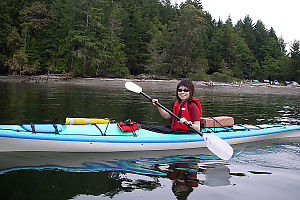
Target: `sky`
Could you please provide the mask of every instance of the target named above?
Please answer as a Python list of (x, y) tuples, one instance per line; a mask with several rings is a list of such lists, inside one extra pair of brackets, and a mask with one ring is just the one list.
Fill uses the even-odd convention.
[[(283, 0), (285, 1), (277, 0), (202, 0), (203, 10), (211, 14), (214, 19), (218, 21), (219, 17), (224, 23), (229, 15), (232, 20), (234, 26), (239, 19), (243, 19), (248, 14), (255, 24), (259, 19), (263, 22), (268, 31), (272, 26), (275, 31), (278, 37), (282, 37), (288, 46), (296, 40), (300, 40), (300, 0)], [(171, 0), (172, 3), (180, 4), (181, 2), (185, 2), (185, 0)]]

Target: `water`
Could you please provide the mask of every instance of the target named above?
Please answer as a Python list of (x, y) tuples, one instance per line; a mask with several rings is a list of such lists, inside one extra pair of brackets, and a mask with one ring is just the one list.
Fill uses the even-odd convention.
[[(76, 200), (111, 199), (200, 199), (299, 199), (300, 175), (300, 145), (298, 141), (267, 141), (235, 146), (234, 157), (228, 161), (221, 161), (216, 156), (201, 155), (195, 150), (179, 150), (159, 152), (105, 153), (45, 153), (41, 152), (23, 153), (0, 153), (0, 199), (72, 199)], [(124, 89), (124, 81), (101, 81), (97, 80), (68, 82), (60, 82), (50, 81), (44, 84), (37, 84), (33, 82), (17, 80), (10, 81), (0, 78), (0, 124), (43, 123), (63, 123), (66, 117), (107, 117), (118, 120), (131, 119), (146, 124), (165, 124), (169, 121), (161, 118), (157, 110), (143, 96), (131, 93)], [(242, 88), (220, 89), (204, 87), (196, 85), (196, 96), (202, 103), (204, 116), (212, 116), (229, 115), (235, 118), (236, 123), (260, 124), (271, 123), (293, 124), (299, 122), (300, 114), (300, 95), (298, 90), (282, 91)], [(139, 84), (148, 95), (159, 99), (160, 103), (168, 107), (172, 105), (176, 83), (146, 82), (140, 82)]]

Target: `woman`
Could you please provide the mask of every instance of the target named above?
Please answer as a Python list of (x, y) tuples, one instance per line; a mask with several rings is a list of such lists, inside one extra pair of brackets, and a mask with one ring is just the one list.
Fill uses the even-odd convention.
[[(191, 130), (183, 123), (187, 123), (189, 124), (194, 128), (200, 131), (200, 120), (202, 113), (202, 109), (199, 100), (194, 97), (193, 98), (194, 92), (194, 86), (191, 80), (182, 80), (177, 86), (176, 93), (176, 97), (177, 101), (175, 102), (171, 111), (179, 117), (180, 117), (180, 121), (173, 117), (167, 112), (161, 108), (159, 106), (158, 109), (162, 117), (166, 119), (172, 118), (171, 128), (173, 129), (180, 130)], [(152, 100), (153, 105), (156, 105), (158, 102), (157, 98)]]

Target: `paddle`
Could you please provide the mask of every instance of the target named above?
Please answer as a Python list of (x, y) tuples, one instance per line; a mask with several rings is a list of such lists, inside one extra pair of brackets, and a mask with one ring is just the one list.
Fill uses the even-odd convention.
[[(191, 126), (190, 124), (186, 123), (185, 124), (186, 126), (193, 131), (203, 137), (206, 145), (209, 150), (220, 158), (224, 160), (228, 160), (232, 157), (233, 151), (232, 147), (225, 141), (216, 135), (210, 134), (205, 135), (196, 129)], [(143, 92), (141, 87), (132, 82), (125, 82), (125, 87), (130, 91), (141, 94), (152, 102), (152, 98)], [(158, 106), (167, 112), (172, 116), (179, 120), (180, 120), (180, 118), (168, 109), (164, 107), (164, 106), (157, 102), (156, 105)]]

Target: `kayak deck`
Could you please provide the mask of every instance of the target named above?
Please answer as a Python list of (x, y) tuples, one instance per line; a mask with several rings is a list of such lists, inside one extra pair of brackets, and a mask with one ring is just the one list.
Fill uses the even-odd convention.
[[(0, 125), (0, 152), (27, 151), (84, 152), (108, 152), (141, 151), (187, 149), (191, 149), (202, 148), (203, 153), (207, 153), (206, 144), (203, 138), (196, 133), (168, 134), (160, 132), (156, 132), (143, 128), (136, 130), (134, 135), (132, 132), (123, 132), (118, 128), (116, 124), (62, 125), (58, 124), (38, 124), (36, 125)], [(258, 126), (246, 125), (235, 125), (231, 127), (215, 128), (210, 128), (202, 129), (203, 134), (213, 134), (225, 140), (230, 144), (238, 144), (262, 140), (281, 138), (294, 138), (300, 136), (300, 126), (294, 125), (289, 126), (277, 125), (262, 125)]]
[[(52, 130), (55, 129), (52, 124), (44, 124), (42, 125), (35, 125), (34, 131), (28, 128), (24, 129), (24, 126), (16, 125), (0, 125), (0, 137), (8, 137), (28, 139), (56, 140), (63, 141), (99, 142), (122, 143), (133, 143), (137, 142), (150, 143), (162, 143), (185, 142), (190, 142), (203, 141), (203, 138), (196, 133), (170, 134), (155, 132), (143, 128), (135, 131), (136, 136), (131, 132), (123, 132), (114, 124), (105, 124), (73, 125), (57, 125), (57, 131)], [(292, 125), (288, 126), (280, 125), (235, 125), (231, 127), (213, 128), (203, 128), (201, 133), (208, 134), (213, 134), (223, 139), (229, 139), (251, 137), (291, 131), (300, 130), (300, 125)], [(47, 128), (48, 126), (49, 132), (47, 132)]]

